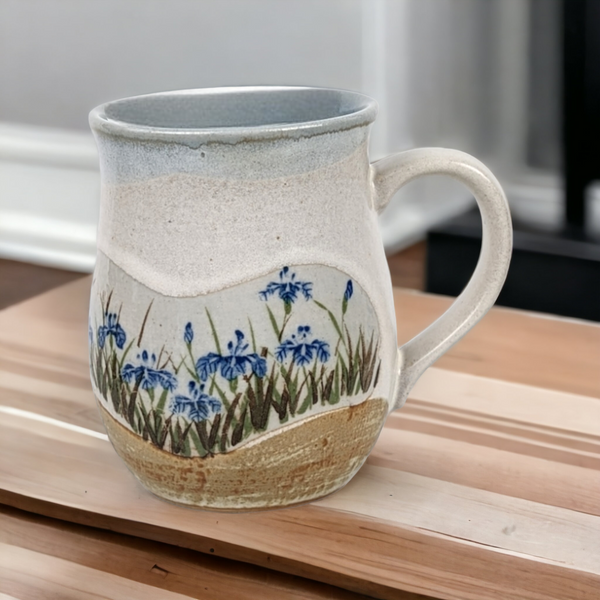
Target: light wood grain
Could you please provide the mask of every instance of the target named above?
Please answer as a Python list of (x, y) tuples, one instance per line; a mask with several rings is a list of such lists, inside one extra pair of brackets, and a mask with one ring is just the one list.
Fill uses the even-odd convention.
[[(151, 496), (140, 487), (104, 439), (88, 381), (86, 307), (89, 282), (83, 280), (0, 313), (0, 404), (5, 407), (0, 423), (0, 502), (49, 516), (163, 542), (312, 579), (381, 598), (397, 598), (399, 590), (449, 599), (567, 599), (596, 597), (600, 584), (600, 435), (598, 371), (592, 365), (600, 331), (595, 325), (545, 319), (513, 311), (493, 310), (472, 333), (485, 331), (456, 345), (446, 365), (443, 359), (421, 379), (404, 409), (391, 415), (366, 465), (345, 489), (321, 501), (305, 506), (265, 513), (220, 515), (172, 506)], [(406, 338), (448, 304), (448, 299), (396, 292), (401, 338)]]
[[(440, 368), (509, 381), (600, 398), (600, 324), (499, 307), (495, 307), (459, 342), (435, 363)], [(421, 331), (448, 308), (452, 300), (446, 297), (396, 289), (394, 293), (398, 326), (398, 337), (400, 341), (407, 341)]]
[[(0, 591), (26, 597), (45, 598), (51, 586), (60, 591), (59, 596), (79, 598), (98, 591), (103, 598), (124, 599), (134, 597), (157, 598), (190, 598), (222, 600), (288, 599), (292, 600), (321, 599), (358, 600), (365, 597), (339, 588), (257, 567), (159, 543), (55, 520), (6, 507), (0, 507)], [(418, 600), (415, 596), (407, 596), (401, 600)]]
[(68, 561), (0, 543), (0, 564), (3, 579), (1, 585), (7, 588), (11, 594), (16, 594), (20, 599), (56, 598), (78, 600), (96, 600), (100, 598), (142, 600), (150, 599), (183, 600), (188, 597), (182, 595), (140, 584), (125, 577), (118, 577), (106, 572), (102, 572)]
[[(449, 597), (494, 597), (485, 593), (491, 584), (508, 586), (513, 577), (502, 577), (491, 567), (500, 561), (507, 562), (512, 569), (565, 580), (591, 586), (600, 585), (600, 566), (594, 562), (600, 550), (594, 540), (600, 540), (600, 518), (549, 505), (533, 503), (387, 468), (368, 466), (343, 490), (323, 501), (304, 507), (260, 514), (218, 515), (171, 506), (147, 494), (126, 471), (107, 441), (37, 422), (31, 428), (26, 419), (6, 414), (0, 427), (0, 437), (8, 446), (0, 465), (3, 489), (11, 493), (46, 501), (47, 514), (63, 518), (65, 513), (55, 513), (56, 505), (87, 512), (89, 522), (156, 539), (155, 527), (161, 530), (159, 539), (224, 556), (273, 567), (268, 557), (277, 557), (278, 565), (286, 570), (355, 589), (356, 583), (348, 579), (358, 570), (365, 579), (358, 583), (358, 590), (382, 597), (391, 597), (388, 587)], [(452, 567), (463, 577), (472, 576), (471, 562), (484, 561), (491, 571), (479, 571), (477, 585), (465, 596), (464, 581), (454, 590), (447, 570), (448, 552), (462, 556), (463, 562)], [(554, 582), (548, 587), (540, 580), (538, 590), (550, 598), (571, 597)], [(415, 583), (406, 573), (429, 574), (426, 588), (411, 587)], [(428, 549), (428, 554), (405, 554), (408, 541)], [(532, 598), (524, 588), (515, 597)], [(15, 504), (15, 497), (1, 496), (5, 502)], [(138, 522), (134, 532), (126, 524)], [(109, 521), (95, 520), (100, 515)]]

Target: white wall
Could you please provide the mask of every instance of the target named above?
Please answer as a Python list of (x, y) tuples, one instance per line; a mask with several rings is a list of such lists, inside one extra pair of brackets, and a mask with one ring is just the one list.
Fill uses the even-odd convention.
[(0, 0), (0, 73), (1, 77), (0, 112), (3, 120), (50, 126), (87, 130), (87, 112), (98, 104), (115, 98), (163, 90), (226, 85), (269, 84), (306, 84), (356, 89), (362, 85), (362, 4), (354, 0)]
[[(283, 84), (330, 86), (362, 91), (378, 99), (381, 111), (372, 134), (372, 158), (417, 145), (453, 146), (479, 155), (503, 174), (510, 174), (524, 141), (518, 133), (524, 113), (523, 85), (527, 75), (519, 58), (526, 50), (527, 0), (168, 0), (0, 0), (0, 123), (0, 220), (0, 255), (88, 270), (93, 264), (94, 229), (98, 207), (98, 177), (86, 116), (92, 107), (110, 99), (161, 90), (224, 85)], [(386, 248), (394, 250), (422, 236), (428, 227), (461, 210), (471, 202), (467, 191), (444, 179), (430, 178), (410, 185), (396, 197), (381, 221)]]

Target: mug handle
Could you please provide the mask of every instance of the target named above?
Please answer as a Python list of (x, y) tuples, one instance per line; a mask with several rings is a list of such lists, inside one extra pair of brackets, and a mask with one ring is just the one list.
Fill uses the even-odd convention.
[(392, 410), (399, 408), (404, 404), (410, 390), (424, 371), (472, 328), (492, 306), (499, 294), (507, 275), (512, 249), (512, 227), (508, 202), (498, 181), (487, 167), (472, 156), (460, 151), (442, 148), (420, 148), (391, 155), (372, 164), (371, 172), (374, 191), (373, 208), (379, 212), (383, 210), (394, 193), (405, 184), (418, 177), (431, 174), (447, 175), (466, 185), (475, 197), (481, 214), (483, 227), (481, 252), (474, 272), (467, 286), (447, 311), (426, 329), (398, 349), (398, 373)]

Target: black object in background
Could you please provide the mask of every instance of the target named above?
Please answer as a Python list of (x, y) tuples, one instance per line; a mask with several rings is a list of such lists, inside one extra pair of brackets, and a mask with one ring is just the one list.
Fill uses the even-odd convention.
[(600, 154), (597, 149), (600, 138), (600, 2), (596, 0), (563, 0), (563, 129), (562, 133), (566, 202), (566, 221), (568, 229), (578, 236), (586, 221), (586, 205), (585, 201), (586, 189), (592, 181), (600, 179)]
[[(557, 237), (515, 228), (513, 256), (507, 279), (497, 302), (500, 305), (591, 320), (600, 321), (600, 245), (564, 237), (557, 242)], [(481, 221), (479, 213), (475, 210), (429, 232), (428, 237), (426, 274), (426, 291), (455, 296), (459, 294), (467, 283), (476, 266), (481, 244)]]
[[(586, 237), (586, 193), (590, 183), (600, 178), (600, 0), (562, 0), (562, 140), (565, 187), (565, 214), (563, 230), (555, 234), (525, 228), (516, 223), (513, 258), (505, 285), (497, 304), (519, 308), (600, 321), (600, 242)], [(481, 242), (481, 223), (477, 213), (471, 212), (429, 232), (426, 283), (427, 292), (456, 295), (462, 291), (475, 267)]]

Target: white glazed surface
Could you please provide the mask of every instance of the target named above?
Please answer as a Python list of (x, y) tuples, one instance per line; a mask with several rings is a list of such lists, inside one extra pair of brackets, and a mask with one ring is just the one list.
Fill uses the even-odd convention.
[[(116, 449), (141, 480), (157, 494), (200, 506), (240, 508), (280, 506), (324, 495), (344, 484), (364, 461), (382, 427), (386, 412), (402, 405), (418, 376), (484, 315), (497, 297), (507, 272), (511, 247), (510, 216), (505, 196), (492, 174), (474, 157), (446, 149), (420, 149), (392, 156), (371, 166), (368, 159), (368, 129), (377, 112), (374, 101), (351, 92), (302, 88), (254, 88), (176, 92), (122, 100), (95, 109), (89, 118), (100, 148), (102, 197), (98, 236), (99, 257), (90, 311), (90, 361), (97, 400)], [(398, 350), (391, 282), (376, 218), (394, 190), (415, 177), (436, 173), (451, 175), (471, 188), (481, 209), (483, 224), (482, 254), (471, 282), (450, 309), (434, 324)], [(277, 461), (289, 458), (290, 442), (295, 449), (282, 471)], [(200, 456), (180, 469), (182, 459)], [(304, 399), (300, 400), (299, 381), (304, 381)]]
[(448, 310), (430, 326), (400, 348), (399, 379), (394, 401), (394, 408), (400, 408), (406, 400), (409, 392), (424, 370), (456, 343), (484, 316), (494, 303), (506, 279), (512, 252), (512, 226), (508, 202), (498, 181), (488, 168), (477, 159), (461, 151), (442, 148), (420, 148), (392, 155), (379, 161), (372, 166), (374, 186), (376, 193), (374, 203), (378, 211), (383, 209), (393, 193), (405, 184), (418, 177), (434, 173), (450, 176), (467, 186), (475, 197), (481, 214), (483, 228), (481, 253), (474, 273), (467, 286)]
[[(109, 166), (103, 170), (114, 173), (103, 182), (98, 248), (116, 265), (147, 288), (169, 297), (193, 297), (214, 293), (278, 270), (287, 265), (326, 265), (346, 273), (365, 291), (376, 313), (381, 333), (381, 356), (383, 364), (394, 370), (397, 363), (396, 330), (391, 281), (377, 224), (377, 214), (372, 205), (372, 189), (367, 151), (367, 127), (295, 140), (247, 142), (194, 149), (178, 145), (177, 156), (188, 153), (187, 170), (196, 164), (197, 173), (182, 172), (152, 144), (146, 149), (143, 144), (133, 143), (143, 170), (155, 174), (150, 180), (128, 167), (116, 168), (119, 148), (99, 146)], [(227, 164), (246, 165), (234, 178), (224, 178)], [(292, 173), (284, 177), (282, 164)], [(269, 178), (271, 169), (278, 175)], [(262, 155), (265, 149), (269, 160)]]
[[(512, 234), (507, 201), (496, 179), (482, 163), (461, 152), (436, 148), (414, 150), (391, 156), (370, 167), (367, 154), (368, 128), (377, 113), (374, 101), (350, 92), (301, 88), (235, 88), (168, 93), (119, 101), (93, 111), (90, 118), (99, 145), (103, 184), (98, 239), (99, 250), (138, 283), (166, 297), (183, 298), (215, 294), (290, 265), (324, 265), (343, 272), (364, 289), (374, 309), (381, 334), (382, 362), (398, 373), (397, 386), (389, 399), (391, 408), (400, 408), (419, 375), (477, 322), (492, 305), (504, 282), (510, 260)], [(399, 351), (395, 347), (396, 331), (390, 278), (375, 217), (395, 190), (415, 177), (443, 172), (470, 187), (481, 209), (484, 227), (482, 254), (473, 278), (451, 310)], [(206, 120), (198, 106), (208, 108)]]

